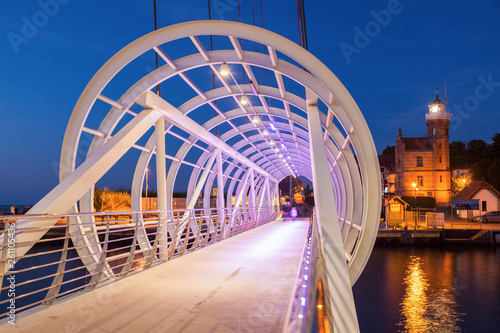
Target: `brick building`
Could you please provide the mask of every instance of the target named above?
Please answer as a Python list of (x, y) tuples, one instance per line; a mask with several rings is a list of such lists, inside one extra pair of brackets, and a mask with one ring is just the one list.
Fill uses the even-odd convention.
[(396, 195), (401, 196), (415, 196), (431, 197), (435, 198), (438, 205), (449, 205), (451, 201), (451, 181), (449, 157), (449, 129), (450, 119), (452, 115), (446, 111), (446, 104), (441, 101), (437, 94), (435, 99), (429, 106), (429, 111), (426, 115), (427, 137), (404, 138), (401, 129), (399, 129), (395, 148), (396, 170)]

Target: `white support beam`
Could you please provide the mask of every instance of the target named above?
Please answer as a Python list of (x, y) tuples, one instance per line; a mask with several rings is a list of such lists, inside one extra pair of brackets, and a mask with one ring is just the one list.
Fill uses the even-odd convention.
[(284, 84), (282, 75), (278, 72), (275, 72), (275, 75), (278, 86), (280, 93), (281, 98), (285, 99), (286, 91)]
[(199, 179), (195, 189), (192, 195), (186, 208), (186, 210), (189, 210), (194, 208), (198, 198), (212, 167), (214, 162), (217, 155), (217, 151), (214, 151), (209, 158), (202, 173), (202, 174)]
[(236, 200), (234, 206), (232, 207), (232, 211), (230, 221), (228, 225), (224, 228), (223, 237), (224, 238), (228, 237), (227, 236), (227, 232), (231, 229), (234, 224), (234, 220), (236, 216), (238, 208), (241, 205), (243, 196), (247, 185), (250, 174), (250, 170), (248, 170), (245, 175), (243, 181), (240, 185)]
[(245, 72), (249, 78), (253, 83), (256, 88), (257, 91), (259, 91), (259, 84), (256, 79), (250, 66), (246, 64), (244, 64), (242, 65), (245, 71)]
[(278, 63), (278, 58), (275, 49), (270, 46), (268, 46), (269, 58), (270, 56), (271, 62), (273, 67), (276, 68)]
[(148, 90), (137, 99), (138, 104), (146, 108), (153, 108), (163, 113), (168, 121), (202, 141), (214, 147), (222, 150), (225, 154), (238, 161), (244, 165), (252, 169), (265, 177), (267, 177), (274, 182), (278, 182), (278, 180), (273, 176), (254, 163), (249, 159), (205, 129), (190, 118), (186, 116), (181, 112), (170, 104), (154, 93)]
[(155, 124), (156, 146), (156, 171), (157, 193), (157, 206), (159, 211), (158, 231), (159, 235), (159, 247), (160, 259), (164, 259), (167, 258), (166, 248), (168, 244), (166, 216), (167, 204), (166, 170), (165, 137), (165, 121), (163, 116), (157, 120)]
[(212, 70), (218, 78), (219, 80), (224, 86), (229, 93), (232, 93), (232, 90), (229, 84), (228, 83), (220, 73), (216, 66), (213, 64), (211, 64), (209, 65)]
[(267, 177), (265, 181), (266, 188), (267, 204), (268, 207), (272, 206), (271, 205), (271, 192), (270, 187), (269, 180)]
[(86, 127), (83, 127), (82, 130), (83, 131), (98, 137), (102, 137), (102, 138), (106, 137), (106, 134), (103, 133)]
[(318, 97), (307, 88), (306, 94), (310, 141), (311, 160), (313, 175), (313, 183), (316, 208), (316, 215), (320, 223), (323, 240), (323, 249), (327, 273), (328, 290), (329, 290), (328, 300), (332, 309), (334, 332), (359, 332), (359, 328), (351, 285), (345, 258), (344, 250), (337, 209), (335, 202), (334, 191), (329, 170), (329, 166), (322, 135), (320, 113), (318, 106)]
[(288, 102), (284, 101), (283, 102), (287, 118), (290, 118), (291, 112), (290, 107)]
[(205, 60), (207, 62), (211, 61), (209, 60), (207, 52), (201, 42), (198, 38), (197, 36), (190, 36), (190, 38), (193, 43), (198, 50), (199, 52)]
[(253, 169), (250, 169), (250, 183), (249, 203), (249, 207), (250, 209), (254, 209), (256, 205), (256, 201), (255, 184), (255, 177)]
[(158, 46), (153, 47), (153, 48), (158, 55), (175, 71), (177, 71), (177, 67), (167, 54)]
[(178, 75), (201, 97), (205, 100), (207, 100), (207, 98), (205, 95), (196, 85), (185, 73), (181, 72), (180, 71)]
[(240, 61), (243, 60), (243, 51), (237, 37), (229, 36), (229, 38), (235, 50)]
[(253, 169), (250, 169), (250, 185), (248, 202), (248, 206), (247, 208), (250, 212), (250, 217), (254, 224), (257, 218), (257, 217), (255, 209), (256, 207), (256, 190), (255, 177)]
[(222, 151), (219, 149), (217, 153), (216, 168), (217, 166), (217, 189), (218, 187), (217, 196), (217, 206), (219, 219), (219, 223), (225, 224), (225, 216), (224, 193), (224, 183), (223, 168), (223, 164)]
[[(30, 210), (30, 214), (63, 214), (69, 211), (84, 194), (91, 189), (94, 185), (156, 122), (163, 115), (159, 112), (154, 110), (145, 110), (123, 127), (120, 131), (104, 144), (95, 149), (93, 153), (75, 170), (64, 179)], [(16, 226), (18, 234), (16, 234), (16, 243), (20, 244), (25, 242), (27, 243), (37, 241), (44, 235), (48, 228), (43, 231), (26, 233), (21, 230), (25, 228), (38, 228), (49, 227), (55, 224), (57, 220), (45, 220), (28, 219), (17, 221)], [(31, 247), (31, 245), (17, 245), (16, 250), (17, 256), (22, 257)]]
[(101, 94), (100, 94), (96, 97), (100, 100), (108, 104), (121, 110), (125, 109), (124, 108), (124, 106), (117, 102)]
[[(187, 223), (188, 218), (191, 213), (190, 210), (194, 209), (195, 205), (203, 187), (204, 186), (211, 169), (217, 156), (218, 150), (217, 151), (213, 151), (205, 166), (205, 168), (202, 173), (199, 179), (195, 189), (187, 205), (186, 209), (177, 229), (176, 239), (179, 239), (179, 237), (182, 233)], [(190, 226), (195, 234), (199, 227), (195, 224)], [(172, 245), (178, 242), (172, 242)]]

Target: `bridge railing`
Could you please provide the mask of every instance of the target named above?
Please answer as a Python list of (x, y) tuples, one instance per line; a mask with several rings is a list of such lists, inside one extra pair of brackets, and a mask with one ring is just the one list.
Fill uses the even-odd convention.
[[(41, 305), (47, 306), (66, 296), (94, 289), (98, 286), (109, 283), (175, 258), (272, 221), (277, 218), (278, 212), (277, 207), (265, 207), (258, 209), (205, 209), (126, 212), (86, 213), (55, 215), (20, 215), (0, 217), (1, 232), (0, 273), (0, 319), (8, 319), (10, 315)], [(58, 221), (52, 227), (22, 228), (22, 221), (30, 219)], [(19, 233), (45, 233), (40, 240), (33, 242), (16, 242)], [(16, 257), (16, 247), (30, 247), (29, 251), (22, 257)]]
[(320, 332), (333, 332), (333, 318), (329, 300), (327, 295), (329, 295), (325, 260), (323, 250), (321, 228), (315, 214), (312, 214), (310, 222), (310, 226), (307, 238), (304, 247), (296, 279), (294, 290), (290, 302), (283, 330), (284, 333), (295, 332), (307, 333)]

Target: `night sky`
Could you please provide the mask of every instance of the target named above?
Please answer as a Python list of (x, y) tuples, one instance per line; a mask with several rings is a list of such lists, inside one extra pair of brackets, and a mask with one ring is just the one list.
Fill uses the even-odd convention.
[[(425, 115), (438, 87), (444, 100), (443, 77), (447, 83), (448, 111), (454, 114), (450, 128), (450, 141), (467, 141), (479, 138), (491, 143), (491, 137), (500, 130), (500, 0), (457, 1), (429, 0), (375, 1), (305, 0), (309, 51), (327, 65), (346, 87), (360, 107), (370, 128), (379, 154), (388, 145), (394, 145), (398, 128), (406, 137), (426, 135)], [(59, 0), (57, 8), (52, 5), (44, 9), (51, 15), (43, 14), (43, 3), (54, 3), (50, 0), (34, 1), (0, 0), (0, 117), (1, 121), (0, 142), (0, 204), (34, 204), (59, 183), (56, 171), (65, 129), (75, 103), (90, 79), (107, 60), (127, 44), (153, 30), (153, 1), (79, 1)], [(299, 43), (299, 33), (295, 0), (281, 1), (263, 0), (264, 27)], [(207, 0), (169, 1), (157, 0), (159, 28), (186, 21), (208, 19)], [(237, 0), (212, 0), (212, 18), (238, 21)], [(241, 21), (252, 24), (252, 0), (241, 0)], [(261, 26), (260, 0), (254, 0), (256, 23)], [(26, 25), (38, 22), (37, 30), (28, 30)]]

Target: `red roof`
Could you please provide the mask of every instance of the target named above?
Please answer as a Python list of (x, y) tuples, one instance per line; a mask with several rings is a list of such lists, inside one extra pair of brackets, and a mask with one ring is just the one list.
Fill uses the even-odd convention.
[(500, 197), (500, 192), (499, 192), (490, 184), (483, 180), (479, 181), (474, 181), (469, 184), (462, 189), (455, 197), (454, 199), (464, 200), (471, 199), (478, 191), (482, 189), (486, 189), (490, 190)]
[(433, 151), (433, 145), (431, 140), (427, 137), (420, 137), (416, 138), (403, 138), (403, 141), (405, 146), (405, 150), (408, 151)]

